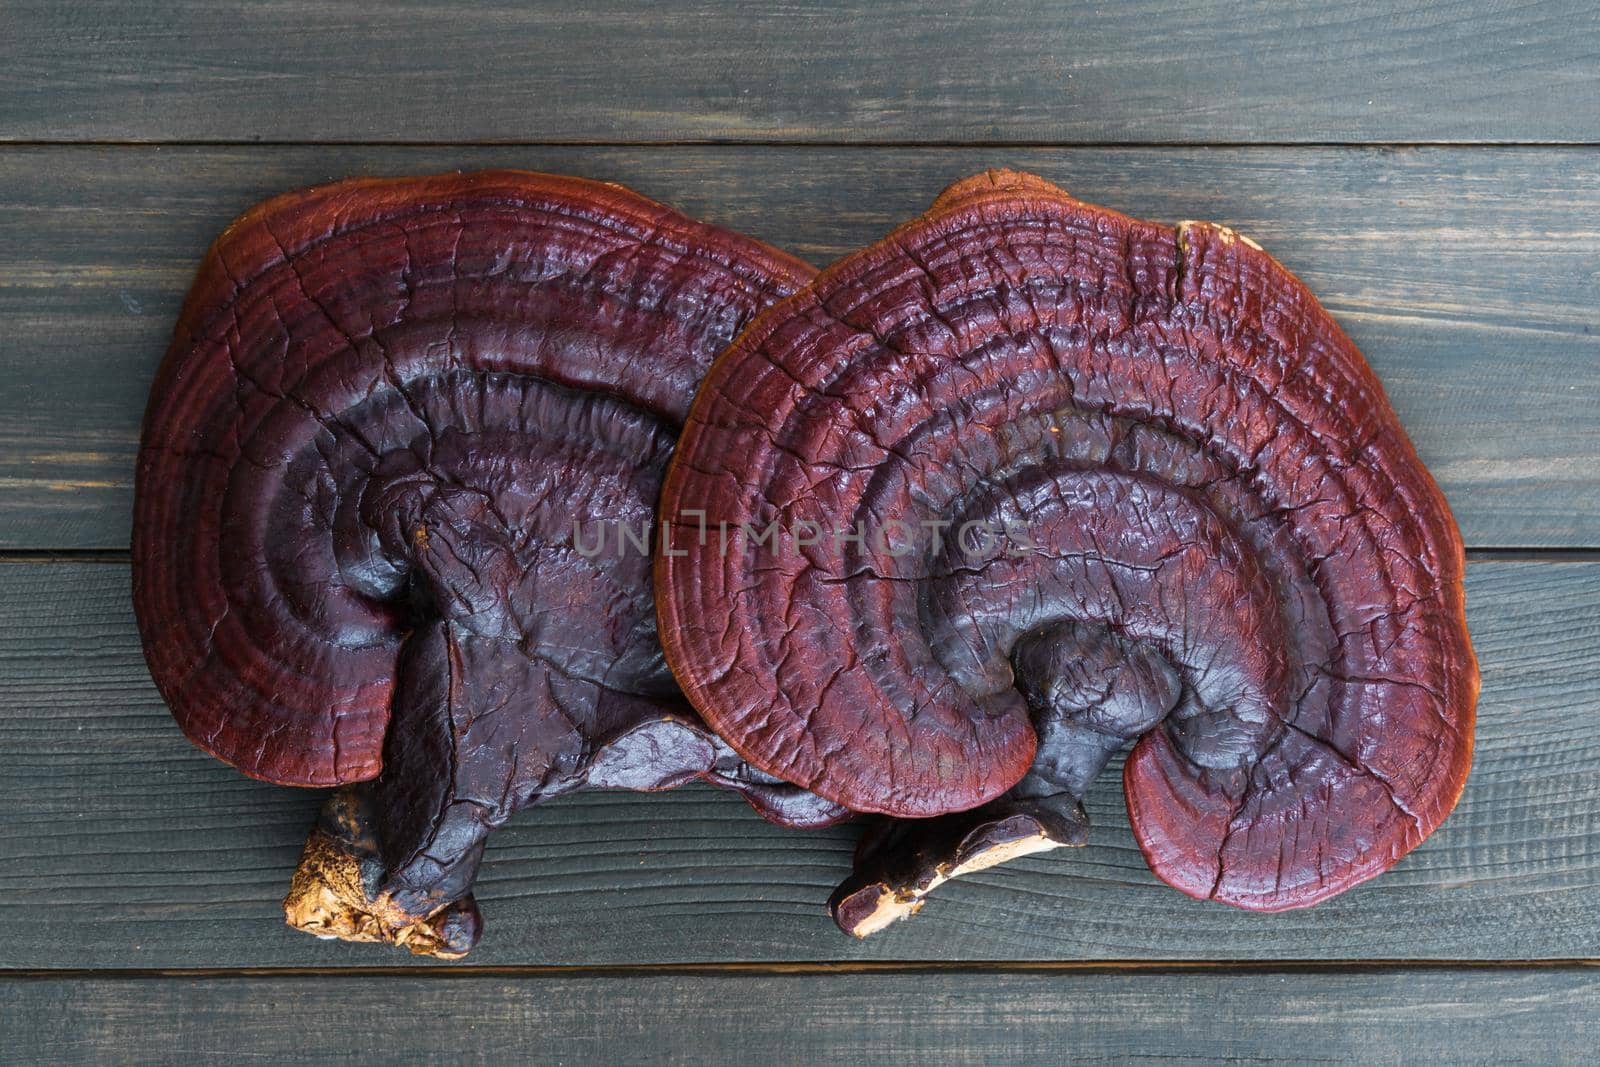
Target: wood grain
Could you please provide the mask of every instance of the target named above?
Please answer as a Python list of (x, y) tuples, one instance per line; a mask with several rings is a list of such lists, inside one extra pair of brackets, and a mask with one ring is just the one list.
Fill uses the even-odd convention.
[[(1600, 958), (1600, 564), (1486, 563), (1469, 566), (1469, 620), (1484, 670), (1476, 764), (1459, 809), (1429, 841), (1386, 875), (1318, 907), (1270, 917), (1191, 901), (1153, 879), (1133, 843), (1114, 773), (1091, 796), (1092, 840), (1084, 850), (1030, 858), (945, 886), (918, 918), (862, 944), (836, 933), (822, 903), (847, 865), (854, 827), (805, 834), (766, 825), (735, 797), (696, 787), (655, 797), (590, 793), (527, 812), (492, 839), (478, 891), (488, 930), (474, 964), (594, 965), (725, 961), (1503, 959)], [(318, 796), (250, 781), (191, 747), (174, 726), (145, 673), (127, 602), (128, 568), (118, 563), (0, 564), (0, 752), (0, 926), (0, 968), (409, 965), (410, 957), (372, 947), (319, 942), (283, 927), (279, 905)]]
[(9, 386), (0, 393), (0, 549), (125, 548), (137, 427), (147, 390), (190, 277), (208, 241), (237, 213), (271, 193), (348, 174), (397, 174), (506, 165), (566, 171), (621, 181), (713, 221), (742, 229), (823, 264), (921, 211), (944, 183), (985, 166), (1007, 164), (1037, 170), (1087, 199), (1156, 219), (1211, 218), (1257, 238), (1310, 284), (1367, 354), (1475, 547), (1600, 547), (1600, 270), (1600, 150), (1096, 149), (1070, 150), (723, 148), (61, 148), (0, 150), (0, 371)]
[[(281, 0), (5, 0), (0, 23), (0, 550), (126, 549), (132, 461), (145, 392), (203, 247), (241, 209), (283, 189), (343, 176), (519, 166), (608, 177), (823, 262), (880, 236), (960, 174), (993, 164), (1035, 168), (1082, 196), (1149, 218), (1215, 218), (1256, 237), (1310, 283), (1367, 353), (1476, 548), (1600, 549), (1600, 25), (1590, 0), (1123, 3), (1036, 0), (585, 3)], [(145, 674), (127, 602), (125, 564), (0, 562), (0, 968), (331, 967), (335, 974), (0, 974), (0, 1060), (84, 1063), (236, 1058), (443, 1062), (1016, 1062), (1308, 1058), (1367, 1063), (1592, 1061), (1600, 994), (1592, 967), (1275, 967), (1271, 961), (1600, 959), (1600, 563), (1477, 563), (1469, 569), (1470, 620), (1485, 672), (1476, 768), (1460, 808), (1433, 839), (1379, 880), (1311, 911), (1256, 917), (1183, 899), (1144, 870), (1113, 782), (1092, 798), (1093, 842), (1081, 853), (1029, 859), (942, 889), (921, 918), (865, 945), (837, 936), (820, 904), (846, 864), (854, 830), (790, 833), (762, 824), (737, 798), (698, 788), (654, 798), (593, 794), (527, 813), (492, 844), (481, 889), (489, 930), (476, 965), (597, 965), (817, 961), (821, 971), (875, 961), (1248, 961), (1191, 971), (931, 969), (860, 973), (452, 972), (369, 947), (320, 943), (282, 927), (278, 904), (319, 798), (250, 781), (193, 750), (178, 733)], [(340, 969), (376, 964), (404, 971), (344, 976)]]
[(85, 5), (46, 0), (11, 0), (0, 40), (0, 138), (41, 140), (278, 141), (661, 141), (665, 140), (1147, 142), (1595, 141), (1600, 138), (1600, 29), (1586, 0), (1288, 4), (1273, 0), (1203, 0), (1181, 5), (1145, 0), (1110, 5), (1046, 0), (968, 0), (931, 6), (910, 0), (803, 0), (777, 5), (708, 0), (641, 5), (620, 0), (576, 4), (409, 0), (362, 6), (318, 0), (112, 0)]
[(567, 975), (462, 977), (442, 982), (411, 976), (48, 978), (0, 981), (8, 1009), (6, 1053), (18, 1062), (160, 1064), (246, 1055), (270, 1062), (296, 1059), (313, 1049), (323, 1062), (370, 1061), (377, 1055), (422, 1064), (502, 1063), (745, 1064), (753, 1062), (987, 1065), (1074, 1062), (1184, 1063), (1295, 1060), (1355, 1064), (1592, 1062), (1593, 1043), (1600, 1034), (1600, 972), (1587, 968), (1466, 970), (1435, 968), (1328, 972), (1096, 973), (672, 974), (620, 977)]

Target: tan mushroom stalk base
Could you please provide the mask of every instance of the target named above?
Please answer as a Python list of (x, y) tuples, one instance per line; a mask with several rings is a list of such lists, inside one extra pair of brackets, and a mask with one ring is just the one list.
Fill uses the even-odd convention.
[(868, 829), (858, 845), (852, 874), (834, 893), (828, 905), (840, 929), (862, 939), (921, 910), (928, 894), (951, 879), (1002, 864), (1021, 857), (1065, 847), (1081, 847), (1086, 843), (1088, 824), (1078, 804), (1069, 798), (1050, 798), (1039, 802), (1002, 800), (977, 811), (918, 821), (883, 821)]
[(318, 824), (309, 837), (284, 902), (285, 920), (290, 926), (324, 939), (393, 944), (417, 955), (459, 960), (475, 945), (483, 927), (474, 899), (469, 895), (426, 917), (414, 916), (381, 888), (385, 875), (366, 791), (358, 786), (337, 791), (325, 805)]

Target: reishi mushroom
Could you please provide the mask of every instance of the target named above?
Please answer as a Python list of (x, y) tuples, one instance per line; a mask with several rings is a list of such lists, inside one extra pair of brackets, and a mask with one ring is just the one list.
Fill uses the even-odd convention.
[(683, 704), (658, 647), (647, 538), (662, 475), (690, 398), (707, 365), (759, 309), (807, 282), (811, 268), (755, 241), (688, 218), (616, 185), (509, 171), (395, 180), (352, 180), (278, 197), (245, 214), (216, 241), (199, 272), (150, 395), (138, 462), (133, 539), (134, 602), (151, 673), (182, 729), (197, 745), (253, 777), (292, 786), (336, 786), (285, 903), (290, 923), (326, 936), (398, 942), (420, 953), (458, 957), (474, 944), (481, 924), (469, 893), (487, 833), (525, 805), (587, 786), (658, 790), (699, 777), (740, 790), (765, 817), (789, 825), (820, 825), (845, 816), (841, 808), (747, 767)]
[(895, 817), (862, 840), (855, 873), (832, 900), (838, 924), (861, 936), (918, 910), (927, 891), (949, 877), (1029, 852), (1084, 842), (1080, 796), (1115, 752), (1136, 737), (1123, 780), (1133, 831), (1154, 874), (1185, 893), (1263, 912), (1312, 905), (1387, 869), (1434, 830), (1458, 801), (1470, 764), (1478, 675), (1463, 616), (1463, 547), (1451, 514), (1360, 354), (1299, 280), (1251, 242), (1215, 224), (1154, 225), (1080, 202), (1033, 175), (998, 170), (956, 183), (921, 217), (826, 270), (807, 287), (763, 313), (714, 364), (691, 409), (660, 502), (672, 538), (657, 548), (657, 601), (669, 664), (701, 715), (752, 765), (851, 809)]

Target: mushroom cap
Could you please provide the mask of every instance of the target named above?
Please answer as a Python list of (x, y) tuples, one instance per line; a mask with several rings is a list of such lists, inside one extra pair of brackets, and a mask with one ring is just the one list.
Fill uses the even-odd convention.
[[(657, 601), (669, 664), (699, 712), (751, 764), (855, 810), (918, 818), (971, 808), (1004, 794), (1035, 764), (1037, 702), (1066, 693), (1089, 729), (1143, 731), (1124, 772), (1133, 829), (1155, 874), (1187, 893), (1266, 911), (1312, 903), (1384, 870), (1432, 831), (1456, 803), (1469, 768), (1478, 673), (1463, 618), (1463, 548), (1452, 517), (1361, 355), (1300, 282), (1251, 242), (1213, 224), (1154, 225), (1080, 202), (1036, 176), (991, 171), (951, 186), (925, 215), (824, 271), (811, 285), (763, 313), (713, 365), (690, 412), (661, 497), (674, 542), (657, 553)], [(1138, 650), (1121, 672), (1087, 660), (1124, 647)], [(1091, 693), (1097, 677), (1124, 679), (1115, 694)], [(1072, 755), (1038, 748), (1039, 761), (1064, 767)]]
[[(401, 643), (419, 622), (410, 561), (426, 565), (465, 631), (505, 626), (509, 599), (535, 656), (570, 689), (605, 693), (599, 722), (628, 725), (616, 704), (634, 699), (642, 716), (677, 696), (656, 644), (647, 557), (580, 559), (569, 532), (581, 523), (650, 523), (665, 461), (700, 375), (757, 310), (806, 281), (812, 269), (760, 243), (689, 218), (613, 184), (503, 170), (402, 180), (356, 179), (281, 196), (249, 211), (216, 240), (200, 269), (149, 397), (137, 467), (133, 533), (134, 604), (151, 673), (182, 729), (199, 746), (252, 776), (287, 785), (326, 786), (371, 779), (380, 772)], [(493, 548), (468, 527), (503, 526)], [(430, 553), (428, 522), (449, 524), (450, 537), (433, 540)]]

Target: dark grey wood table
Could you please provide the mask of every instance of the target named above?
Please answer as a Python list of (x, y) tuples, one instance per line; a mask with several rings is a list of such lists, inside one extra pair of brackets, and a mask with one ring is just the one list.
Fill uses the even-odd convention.
[[(1002, 1062), (1270, 1057), (1369, 1062), (1592, 1061), (1600, 1030), (1600, 428), (1600, 11), (1593, 2), (1291, 3), (758, 3), (243, 2), (0, 0), (0, 967), (0, 1057), (18, 1060), (165, 1062), (217, 1058), (543, 1062)], [(132, 463), (144, 395), (200, 252), (228, 219), (267, 194), (334, 177), (512, 165), (608, 178), (824, 263), (918, 212), (948, 180), (997, 164), (1034, 169), (1084, 198), (1153, 219), (1213, 218), (1253, 236), (1308, 281), (1366, 353), (1457, 513), (1469, 548), (1469, 618), (1484, 669), (1476, 766), (1457, 813), (1387, 876), (1310, 911), (1258, 917), (1191, 901), (1157, 883), (1142, 864), (1113, 783), (1093, 797), (1091, 846), (982, 873), (941, 891), (919, 919), (862, 944), (836, 934), (821, 904), (846, 863), (854, 832), (787, 833), (756, 820), (739, 800), (696, 788), (657, 798), (592, 794), (528, 813), (492, 843), (479, 893), (490, 932), (469, 964), (430, 965), (374, 947), (321, 943), (283, 927), (278, 904), (319, 798), (246, 780), (184, 742), (144, 672), (129, 609), (127, 547)]]

